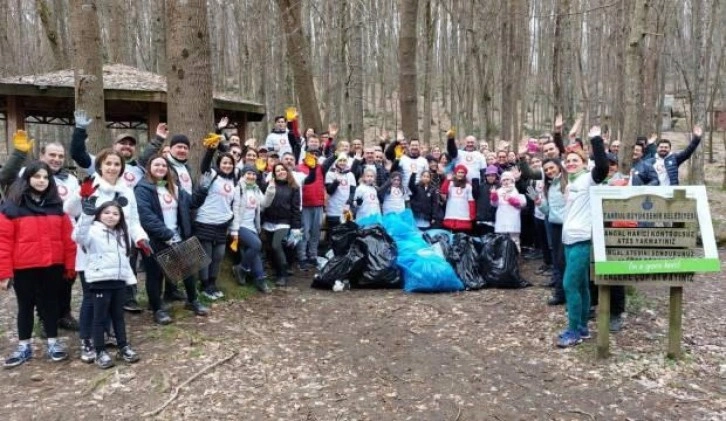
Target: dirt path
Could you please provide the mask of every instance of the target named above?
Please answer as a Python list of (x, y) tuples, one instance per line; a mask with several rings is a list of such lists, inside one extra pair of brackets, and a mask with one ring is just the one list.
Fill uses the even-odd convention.
[[(298, 279), (293, 287), (268, 296), (254, 295), (246, 300), (216, 304), (210, 319), (191, 318), (178, 309), (176, 324), (164, 327), (152, 326), (148, 314), (128, 318), (132, 340), (144, 360), (135, 366), (119, 366), (105, 373), (76, 359), (56, 366), (39, 357), (19, 369), (0, 372), (0, 416), (1, 420), (140, 418), (140, 414), (160, 406), (177, 386), (208, 365), (234, 354), (231, 359), (197, 378), (157, 417), (161, 419), (330, 420), (501, 420), (529, 419), (596, 420), (667, 420), (724, 419), (726, 415), (726, 285), (721, 278), (700, 277), (686, 292), (684, 323), (686, 358), (677, 364), (663, 359), (667, 321), (665, 288), (644, 289), (627, 321), (627, 329), (613, 338), (613, 357), (605, 363), (594, 359), (594, 339), (572, 350), (555, 350), (552, 338), (565, 323), (564, 310), (544, 305), (549, 291), (538, 286), (524, 290), (489, 290), (454, 294), (407, 295), (399, 291), (357, 291), (338, 293), (309, 290), (307, 280)], [(3, 310), (0, 348), (4, 354), (13, 344), (12, 294), (3, 294), (0, 306)]]

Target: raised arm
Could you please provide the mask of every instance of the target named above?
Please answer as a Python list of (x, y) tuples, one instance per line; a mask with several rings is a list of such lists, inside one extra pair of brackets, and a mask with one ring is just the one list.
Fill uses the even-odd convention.
[(700, 143), (702, 138), (702, 128), (696, 124), (693, 129), (692, 138), (689, 144), (686, 149), (682, 151), (675, 154), (675, 159), (677, 164), (680, 165), (691, 157)]
[(589, 131), (588, 136), (590, 139), (595, 167), (592, 169), (591, 176), (595, 184), (599, 184), (606, 179), (609, 170), (609, 166), (603, 140), (601, 136), (600, 126), (593, 126)]
[(139, 155), (138, 162), (141, 167), (145, 167), (149, 160), (160, 152), (165, 141), (168, 135), (168, 128), (166, 123), (159, 123), (156, 130), (156, 135), (154, 139), (149, 141), (141, 154)]
[(87, 134), (87, 127), (93, 121), (87, 115), (85, 111), (79, 109), (74, 112), (75, 126), (71, 139), (70, 152), (71, 157), (80, 168), (87, 169), (91, 168), (93, 165), (93, 159), (87, 150), (86, 144)]

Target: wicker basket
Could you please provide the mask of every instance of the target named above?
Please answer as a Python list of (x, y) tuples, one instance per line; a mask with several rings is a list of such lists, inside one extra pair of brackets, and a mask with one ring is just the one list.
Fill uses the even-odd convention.
[(172, 245), (170, 247), (155, 254), (155, 258), (166, 277), (175, 282), (179, 282), (198, 273), (201, 268), (210, 264), (211, 259), (204, 251), (199, 240), (195, 237), (190, 237), (189, 239)]

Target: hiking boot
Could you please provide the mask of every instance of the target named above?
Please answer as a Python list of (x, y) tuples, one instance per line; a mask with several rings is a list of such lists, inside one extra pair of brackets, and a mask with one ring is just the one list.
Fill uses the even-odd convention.
[(4, 361), (4, 367), (7, 369), (19, 366), (31, 359), (33, 354), (31, 344), (19, 344), (15, 351)]
[(181, 291), (177, 289), (175, 290), (174, 290), (169, 293), (165, 293), (164, 298), (165, 301), (171, 301), (169, 302), (178, 301), (186, 301), (186, 295)]
[(141, 308), (138, 303), (135, 299), (131, 299), (129, 300), (123, 304), (123, 310), (130, 313), (138, 313), (142, 312), (142, 308)]
[(139, 362), (140, 358), (136, 352), (128, 345), (126, 345), (117, 352), (117, 359), (120, 359), (128, 363), (134, 363)]
[(558, 336), (557, 347), (561, 348), (565, 348), (574, 346), (580, 344), (582, 341), (579, 331), (568, 330), (566, 330)]
[(547, 305), (551, 306), (564, 305), (565, 303), (565, 299), (561, 297), (553, 296), (547, 301)]
[(68, 353), (66, 347), (59, 341), (57, 341), (53, 344), (48, 346), (47, 354), (49, 359), (50, 359), (54, 362), (59, 362), (64, 360), (68, 358)]
[(92, 345), (91, 340), (87, 339), (83, 339), (81, 342), (80, 358), (82, 362), (87, 363), (91, 363), (95, 361), (96, 357), (96, 353), (94, 348)]
[(154, 314), (154, 322), (160, 325), (167, 325), (171, 323), (172, 323), (172, 319), (166, 310), (160, 309), (161, 310), (157, 310)]
[(104, 350), (105, 351), (100, 351), (97, 355), (95, 360), (95, 364), (100, 368), (102, 369), (106, 369), (110, 368), (114, 366), (114, 363), (111, 357), (108, 353), (108, 352)]
[(611, 316), (609, 322), (609, 328), (610, 332), (615, 333), (619, 332), (622, 330), (623, 324), (623, 320), (622, 315), (618, 315), (616, 316)]
[(69, 313), (61, 317), (58, 321), (58, 327), (62, 329), (73, 331), (79, 331), (79, 323), (73, 316)]
[(256, 280), (255, 280), (254, 284), (257, 289), (262, 293), (267, 294), (271, 293), (271, 290), (267, 283), (266, 279), (264, 278), (260, 278)]
[(587, 326), (582, 326), (578, 329), (578, 333), (580, 334), (581, 339), (590, 339), (591, 337), (590, 331), (589, 330)]
[(239, 286), (245, 286), (247, 282), (246, 278), (250, 271), (249, 270), (245, 268), (240, 264), (241, 265), (234, 265), (232, 268), (233, 273), (237, 282)]
[(208, 315), (209, 311), (208, 308), (203, 305), (197, 300), (196, 300), (192, 302), (188, 302), (185, 304), (185, 308), (192, 311), (198, 316), (204, 316)]

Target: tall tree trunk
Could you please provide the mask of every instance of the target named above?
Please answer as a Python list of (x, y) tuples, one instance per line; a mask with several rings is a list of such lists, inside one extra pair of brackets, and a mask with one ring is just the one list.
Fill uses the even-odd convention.
[(98, 150), (111, 145), (105, 125), (105, 113), (101, 45), (98, 12), (95, 0), (71, 0), (71, 22), (73, 42), (73, 60), (75, 87), (75, 109), (83, 109), (94, 120), (88, 128), (88, 136), (91, 143), (91, 150)]
[(423, 135), (423, 142), (427, 145), (431, 145), (432, 107), (433, 103), (432, 90), (432, 81), (434, 68), (433, 63), (434, 42), (436, 38), (436, 19), (432, 13), (432, 0), (426, 0), (424, 8), (424, 28), (426, 48), (425, 49), (425, 69), (423, 87), (423, 121), (422, 125)]
[(398, 58), (399, 70), (399, 100), (403, 133), (407, 139), (418, 138), (417, 77), (416, 67), (418, 0), (402, 0), (400, 6), (400, 31), (398, 48), (399, 54)]
[(53, 68), (56, 70), (64, 69), (69, 66), (69, 62), (68, 55), (63, 42), (59, 29), (57, 14), (63, 11), (54, 10), (54, 6), (47, 0), (35, 0), (36, 9), (42, 25), (46, 39), (47, 39), (54, 59), (54, 64)]
[(350, 83), (349, 91), (351, 113), (348, 115), (350, 123), (350, 134), (351, 138), (364, 139), (364, 135), (363, 84), (363, 18), (364, 14), (362, 1), (356, 1), (351, 5), (349, 22), (353, 25), (351, 34), (351, 38), (348, 50), (349, 55)]
[(185, 134), (191, 142), (189, 166), (198, 175), (200, 159), (203, 153), (202, 139), (208, 132), (214, 121), (213, 87), (212, 72), (207, 15), (207, 5), (205, 0), (187, 0), (167, 2), (168, 19), (166, 39), (167, 39), (167, 116), (170, 129), (173, 134)]
[(636, 0), (629, 14), (629, 32), (625, 54), (625, 80), (626, 88), (623, 135), (621, 139), (621, 146), (619, 154), (620, 170), (623, 174), (629, 174), (632, 163), (632, 150), (639, 132), (639, 126), (640, 110), (642, 106), (642, 77), (643, 67), (642, 46), (645, 34), (648, 11), (648, 0)]
[(153, 64), (150, 70), (160, 74), (166, 73), (166, 31), (167, 9), (165, 0), (160, 2), (152, 2), (153, 7), (152, 28), (153, 61)]
[(301, 4), (300, 0), (276, 0), (283, 17), (283, 26), (286, 36), (288, 62), (293, 71), (295, 88), (300, 102), (302, 118), (306, 127), (311, 127), (318, 131), (322, 130), (322, 124), (311, 67), (309, 46), (302, 27)]
[(135, 32), (129, 32), (126, 22), (129, 12), (128, 7), (123, 0), (106, 0), (108, 9), (109, 29), (108, 60), (112, 63), (118, 63), (132, 65), (136, 61), (131, 58), (129, 46), (131, 42), (135, 42)]

